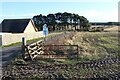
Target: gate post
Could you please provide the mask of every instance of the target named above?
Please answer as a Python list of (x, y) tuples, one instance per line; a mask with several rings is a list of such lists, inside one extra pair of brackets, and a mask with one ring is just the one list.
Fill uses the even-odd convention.
[(25, 57), (25, 53), (26, 49), (25, 51), (26, 41), (24, 35), (22, 38), (22, 47), (21, 45), (22, 49), (22, 54), (24, 60)]
[(22, 38), (22, 50), (24, 54), (25, 52), (26, 41), (24, 35)]
[(25, 37), (22, 37), (22, 46), (25, 46), (26, 45), (26, 41)]

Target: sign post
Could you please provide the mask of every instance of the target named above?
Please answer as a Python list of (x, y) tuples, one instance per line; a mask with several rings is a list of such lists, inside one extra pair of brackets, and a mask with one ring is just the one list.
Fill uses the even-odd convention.
[(48, 34), (48, 29), (47, 24), (44, 24), (43, 27), (43, 35), (45, 35), (45, 38), (44, 39), (46, 43), (46, 37)]

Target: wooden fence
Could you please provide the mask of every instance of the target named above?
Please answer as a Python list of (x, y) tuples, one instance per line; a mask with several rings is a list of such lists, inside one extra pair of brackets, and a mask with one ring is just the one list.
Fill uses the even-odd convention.
[(32, 60), (37, 57), (44, 58), (48, 58), (59, 59), (63, 59), (67, 58), (72, 59), (78, 59), (78, 45), (45, 45), (43, 41), (39, 41), (35, 43), (29, 45), (23, 46), (24, 55), (24, 59), (28, 59)]
[(63, 59), (67, 58), (72, 59), (77, 59), (78, 57), (78, 45), (45, 45), (44, 48), (45, 46), (44, 52), (45, 54), (43, 55), (48, 55), (49, 58), (59, 59)]
[(31, 59), (32, 60), (39, 55), (44, 53), (43, 50), (43, 45), (44, 45), (43, 41), (39, 41), (37, 42), (29, 45), (23, 46), (22, 50), (23, 49), (24, 54), (23, 58), (24, 56), (24, 59)]

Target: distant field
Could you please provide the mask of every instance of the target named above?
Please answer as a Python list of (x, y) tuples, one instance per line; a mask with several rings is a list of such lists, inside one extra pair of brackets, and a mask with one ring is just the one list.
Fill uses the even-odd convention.
[(112, 27), (110, 27), (103, 30), (105, 31), (119, 31), (120, 30), (120, 26), (114, 26)]

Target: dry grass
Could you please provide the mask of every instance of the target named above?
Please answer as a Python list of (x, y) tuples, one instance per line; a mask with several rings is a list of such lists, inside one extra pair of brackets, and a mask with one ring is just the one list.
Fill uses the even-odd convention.
[(105, 29), (103, 30), (105, 31), (118, 31), (120, 29), (118, 29), (120, 26), (111, 26), (113, 27), (109, 27)]
[[(117, 56), (118, 52), (117, 54), (118, 48), (118, 33), (116, 32), (77, 32), (73, 39), (71, 41), (71, 39), (66, 41), (66, 43), (73, 45), (78, 45), (79, 47), (79, 52), (80, 56), (86, 57), (86, 56), (90, 59), (96, 58), (94, 59), (101, 58), (102, 58), (110, 54)], [(116, 54), (113, 54), (114, 53)]]

